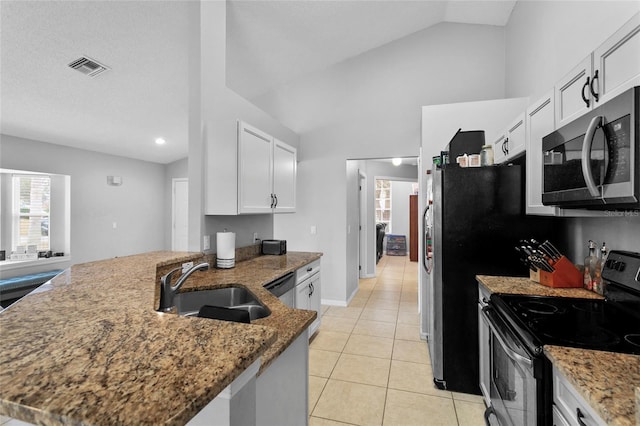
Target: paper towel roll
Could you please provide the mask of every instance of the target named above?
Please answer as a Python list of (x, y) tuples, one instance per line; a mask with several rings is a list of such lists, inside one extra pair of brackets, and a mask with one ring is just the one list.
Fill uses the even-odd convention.
[(217, 250), (216, 257), (219, 259), (235, 259), (235, 232), (219, 232), (216, 234), (217, 244)]

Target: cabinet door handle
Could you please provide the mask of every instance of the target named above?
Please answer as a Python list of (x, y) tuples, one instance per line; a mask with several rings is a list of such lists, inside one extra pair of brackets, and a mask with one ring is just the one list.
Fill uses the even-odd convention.
[(272, 194), (274, 193), (270, 194), (271, 200), (270, 208), (274, 208), (274, 194)]
[(309, 290), (308, 297), (310, 298), (313, 293), (313, 290), (311, 282), (308, 286)]
[(585, 83), (583, 86), (581, 93), (582, 99), (585, 103), (587, 108), (590, 106), (590, 102), (588, 98), (585, 95), (585, 88), (590, 87), (590, 78), (588, 75)]
[(507, 137), (502, 144), (502, 152), (506, 155), (508, 155), (508, 143), (509, 139)]
[(576, 415), (577, 421), (580, 426), (587, 426), (585, 422), (582, 419), (584, 418), (584, 414), (581, 411), (579, 407), (577, 408), (576, 409)]
[(277, 194), (272, 195), (274, 196), (275, 202), (274, 207), (277, 207), (278, 202), (277, 195)]
[(595, 70), (595, 72), (591, 81), (590, 88), (590, 92), (596, 102), (598, 102), (599, 98), (599, 94), (598, 93), (594, 91), (594, 82), (595, 84), (596, 80), (599, 80), (598, 71), (599, 70)]

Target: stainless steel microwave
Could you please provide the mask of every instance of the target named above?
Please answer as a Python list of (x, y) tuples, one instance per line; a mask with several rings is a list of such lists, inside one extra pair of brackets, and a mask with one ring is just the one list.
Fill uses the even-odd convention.
[(640, 166), (639, 137), (640, 86), (628, 90), (604, 104), (544, 137), (542, 141), (543, 159), (543, 185), (542, 202), (546, 205), (554, 205), (566, 208), (612, 209), (632, 209), (640, 207), (639, 180)]

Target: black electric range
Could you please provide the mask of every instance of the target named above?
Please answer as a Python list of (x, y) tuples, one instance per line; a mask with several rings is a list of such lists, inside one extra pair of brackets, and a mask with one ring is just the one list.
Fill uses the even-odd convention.
[(497, 310), (503, 311), (507, 320), (534, 353), (541, 353), (543, 345), (556, 345), (640, 355), (640, 253), (612, 251), (607, 260), (603, 273), (605, 284), (605, 299), (585, 299), (516, 295), (492, 295), (491, 300)]
[(543, 354), (543, 345), (554, 345), (640, 355), (640, 253), (611, 251), (603, 271), (605, 286), (605, 299), (566, 298), (519, 295), (492, 294), (488, 304), (482, 308), (482, 318), (489, 328), (488, 351), (489, 362), (488, 369), (490, 402), (485, 413), (485, 419), (488, 424), (495, 415), (500, 425), (553, 425), (552, 404), (553, 387), (550, 362)]

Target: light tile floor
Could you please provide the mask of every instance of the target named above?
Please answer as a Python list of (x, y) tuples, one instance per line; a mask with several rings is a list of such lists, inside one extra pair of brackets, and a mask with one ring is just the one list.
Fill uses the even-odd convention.
[(419, 336), (419, 318), (417, 309), (418, 263), (409, 261), (408, 256), (384, 256), (377, 265), (377, 278), (360, 280), (358, 292), (348, 307), (335, 307), (323, 306), (322, 325), (310, 344), (309, 377), (309, 394), (310, 426), (339, 425), (378, 425), (393, 426), (458, 425), (462, 426), (483, 425), (484, 405), (480, 396), (438, 390), (434, 385), (427, 345)]

